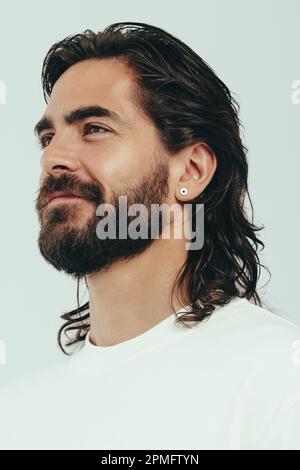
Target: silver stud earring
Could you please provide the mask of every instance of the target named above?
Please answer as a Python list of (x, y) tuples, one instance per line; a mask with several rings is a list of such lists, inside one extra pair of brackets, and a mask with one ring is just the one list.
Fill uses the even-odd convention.
[(184, 196), (187, 195), (188, 191), (187, 188), (181, 188), (180, 190), (180, 194)]

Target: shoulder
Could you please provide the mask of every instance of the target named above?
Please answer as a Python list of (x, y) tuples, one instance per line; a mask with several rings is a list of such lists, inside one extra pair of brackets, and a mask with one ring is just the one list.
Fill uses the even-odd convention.
[(18, 402), (23, 403), (26, 401), (29, 403), (35, 401), (36, 404), (43, 399), (43, 391), (47, 389), (47, 395), (55, 393), (59, 384), (63, 385), (69, 368), (69, 358), (62, 358), (62, 360), (41, 370), (30, 372), (23, 374), (18, 378), (14, 380), (0, 389), (0, 403), (1, 409), (9, 403), (13, 404), (15, 406)]
[(210, 324), (219, 329), (224, 327), (224, 331), (230, 331), (230, 337), (240, 338), (243, 340), (251, 339), (252, 345), (256, 346), (274, 343), (278, 346), (288, 343), (293, 339), (300, 340), (300, 326), (295, 324), (262, 306), (257, 305), (244, 298), (234, 298), (231, 302), (223, 306), (218, 307), (209, 320)]
[(226, 358), (226, 350), (230, 352), (231, 359), (241, 365), (257, 383), (269, 390), (272, 385), (282, 390), (283, 395), (286, 391), (294, 403), (299, 403), (300, 397), (300, 326), (289, 321), (265, 308), (254, 304), (246, 299), (239, 299), (230, 306), (224, 307), (223, 314), (221, 309), (216, 314), (214, 327), (218, 328), (218, 337), (223, 346), (224, 356)]
[(265, 377), (276, 382), (289, 382), (293, 381), (297, 382), (297, 390), (300, 394), (300, 326), (295, 324), (264, 308), (254, 304), (246, 299), (236, 298), (228, 304), (219, 307), (205, 320), (195, 327), (195, 333), (188, 337), (188, 342), (198, 356), (203, 355), (217, 368), (221, 362), (225, 371), (229, 369), (238, 373), (247, 372), (248, 376), (253, 372), (253, 377), (260, 375), (263, 381)]
[(45, 433), (56, 428), (58, 418), (63, 415), (65, 405), (71, 394), (70, 376), (67, 374), (68, 366), (66, 361), (62, 360), (61, 362), (50, 366), (41, 371), (30, 372), (23, 375), (4, 387), (0, 391), (0, 414), (1, 418), (0, 433), (0, 450), (34, 448)]

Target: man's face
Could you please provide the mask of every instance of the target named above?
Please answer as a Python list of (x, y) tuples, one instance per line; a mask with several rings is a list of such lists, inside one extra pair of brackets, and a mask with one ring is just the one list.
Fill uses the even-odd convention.
[[(143, 115), (133, 100), (134, 80), (126, 66), (113, 59), (90, 59), (73, 65), (59, 78), (54, 87), (45, 114), (48, 121), (38, 128), (40, 136), (45, 145), (41, 161), (42, 169), (39, 194), (36, 203), (41, 229), (39, 239), (39, 247), (44, 258), (58, 269), (77, 277), (109, 267), (116, 261), (134, 256), (145, 250), (154, 240), (149, 238), (136, 240), (124, 239), (99, 239), (96, 234), (97, 217), (95, 208), (103, 203), (110, 203), (118, 210), (118, 199), (120, 195), (127, 195), (128, 207), (135, 203), (143, 203), (147, 208), (152, 204), (160, 204), (167, 201), (169, 190), (168, 184), (169, 170), (166, 155), (162, 148), (157, 131), (153, 123)], [(87, 107), (104, 107), (120, 116), (118, 120), (105, 116), (97, 116), (97, 111), (86, 112)], [(61, 191), (78, 197), (57, 197), (50, 200), (55, 191)], [(71, 113), (80, 108), (85, 108), (85, 114), (81, 113)], [(64, 116), (73, 117), (66, 121)]]

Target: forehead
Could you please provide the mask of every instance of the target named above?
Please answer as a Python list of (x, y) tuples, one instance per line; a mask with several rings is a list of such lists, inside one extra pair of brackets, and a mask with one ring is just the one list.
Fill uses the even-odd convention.
[(75, 64), (65, 71), (59, 78), (55, 84), (52, 91), (47, 108), (47, 115), (55, 116), (62, 115), (72, 109), (87, 105), (98, 104), (113, 110), (129, 121), (133, 121), (139, 111), (134, 101), (134, 92), (136, 84), (132, 71), (124, 64), (114, 58), (112, 59), (88, 59)]

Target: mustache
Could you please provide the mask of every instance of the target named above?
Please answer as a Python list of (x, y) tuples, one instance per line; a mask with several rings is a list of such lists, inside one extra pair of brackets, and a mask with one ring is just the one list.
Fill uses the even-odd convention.
[(48, 199), (51, 194), (56, 191), (64, 191), (69, 194), (85, 199), (94, 203), (98, 206), (104, 201), (104, 191), (100, 185), (92, 182), (82, 182), (77, 175), (64, 173), (61, 177), (57, 177), (50, 175), (44, 180), (41, 186), (37, 191), (38, 195), (36, 199), (36, 208), (39, 212), (47, 205)]

